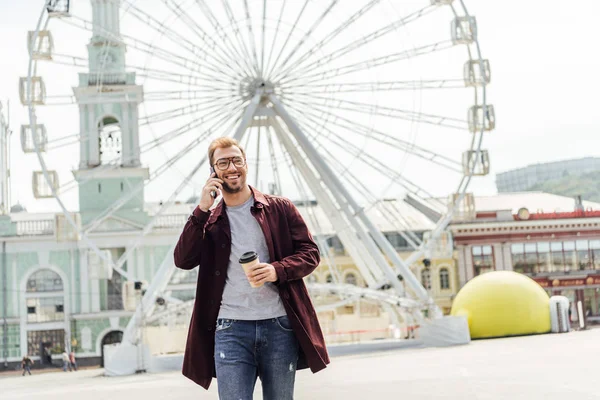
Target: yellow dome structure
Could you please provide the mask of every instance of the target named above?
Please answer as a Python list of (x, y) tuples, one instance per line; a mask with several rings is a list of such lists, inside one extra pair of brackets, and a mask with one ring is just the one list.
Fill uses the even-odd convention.
[(551, 328), (549, 301), (549, 296), (536, 282), (524, 275), (510, 271), (496, 271), (483, 274), (469, 281), (458, 293), (453, 303), (451, 315), (456, 316), (463, 316), (467, 318), (472, 339), (544, 333), (550, 332)]

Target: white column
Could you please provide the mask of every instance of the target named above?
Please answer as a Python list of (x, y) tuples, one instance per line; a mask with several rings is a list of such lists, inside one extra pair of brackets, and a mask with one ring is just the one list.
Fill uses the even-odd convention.
[(493, 251), (494, 260), (494, 264), (495, 270), (503, 270), (505, 269), (504, 262), (504, 255), (502, 249), (502, 244), (498, 243), (492, 245)]
[(89, 146), (88, 165), (96, 166), (100, 163), (99, 147), (98, 138), (99, 133), (98, 131), (98, 127), (96, 123), (96, 114), (95, 110), (96, 106), (91, 104), (86, 106), (88, 115), (88, 139)]
[(155, 248), (154, 246), (150, 246), (147, 251), (149, 251), (149, 264), (152, 278), (153, 277), (154, 277), (156, 273), (156, 268), (157, 268), (156, 264), (155, 255)]
[(75, 275), (75, 257), (74, 250), (69, 250), (70, 266), (70, 277), (71, 281), (70, 290), (70, 313), (76, 313), (76, 295), (77, 297), (76, 291), (80, 288), (74, 283), (76, 282)]
[(145, 268), (144, 257), (144, 247), (139, 246), (141, 247), (139, 247), (135, 249), (136, 258), (137, 274), (136, 273), (138, 281), (139, 280), (143, 280), (148, 279), (148, 281), (152, 280), (147, 278), (147, 268)]
[(502, 246), (504, 269), (507, 270), (511, 271), (514, 269), (513, 268), (511, 246), (511, 244), (509, 243), (504, 243)]
[(470, 246), (465, 246), (464, 252), (465, 262), (465, 266), (466, 280), (468, 281), (474, 277), (473, 259), (472, 256), (472, 246), (468, 245)]
[[(20, 315), (19, 312), (19, 295), (18, 297), (19, 291), (15, 289), (12, 293), (12, 302), (13, 314), (12, 312), (13, 317), (16, 317)], [(18, 288), (17, 283), (17, 261), (15, 256), (12, 261), (12, 287), (14, 288)]]
[(112, 30), (114, 34), (119, 35), (120, 35), (120, 20), (119, 16), (120, 2), (119, 0), (113, 0), (112, 5), (112, 16), (113, 26)]
[(91, 312), (99, 312), (100, 310), (100, 284), (99, 279), (93, 278), (90, 283), (91, 299)]
[(466, 283), (467, 279), (466, 275), (465, 256), (464, 251), (465, 253), (465, 246), (461, 245), (457, 245), (458, 261), (458, 265), (457, 265), (459, 281), (459, 288), (460, 288)]
[(128, 166), (132, 165), (133, 155), (131, 144), (132, 137), (131, 130), (131, 124), (129, 108), (129, 103), (121, 103), (121, 119), (120, 123), (121, 131), (122, 139), (121, 137), (122, 153), (122, 163), (124, 166)]
[[(85, 105), (79, 105), (80, 116), (80, 133), (81, 137), (88, 137), (86, 124), (87, 106)], [(87, 167), (88, 157), (88, 149), (86, 140), (80, 140), (80, 164), (79, 168), (81, 169)]]
[(127, 258), (126, 263), (127, 261), (127, 271), (129, 275), (129, 280), (140, 280), (139, 276), (137, 274), (137, 270), (135, 260), (134, 251), (131, 251), (131, 247), (126, 247)]
[(92, 0), (92, 5), (93, 15), (92, 19), (93, 23), (93, 35), (96, 35), (95, 36), (99, 34), (100, 16), (99, 12), (100, 8), (98, 7), (100, 7), (97, 0)]
[(80, 313), (90, 313), (90, 304), (89, 281), (87, 253), (86, 249), (81, 249), (79, 253), (79, 257), (80, 277), (80, 300), (81, 304)]
[(138, 103), (133, 103), (129, 105), (130, 109), (130, 116), (131, 120), (130, 129), (131, 139), (132, 153), (132, 158), (131, 162), (133, 166), (141, 166), (140, 157), (139, 141), (138, 108)]

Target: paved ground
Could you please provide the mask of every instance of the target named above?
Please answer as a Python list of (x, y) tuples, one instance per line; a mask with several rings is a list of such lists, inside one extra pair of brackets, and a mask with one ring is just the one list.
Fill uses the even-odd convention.
[[(469, 345), (449, 348), (414, 348), (356, 355), (334, 357), (330, 367), (315, 375), (305, 371), (298, 372), (295, 398), (315, 400), (394, 399), (472, 399), (476, 400), (503, 399), (517, 400), (600, 399), (600, 329), (557, 335), (544, 335), (480, 341), (473, 342)], [(69, 373), (47, 373), (29, 377), (6, 376), (0, 379), (0, 399), (55, 400), (75, 399), (94, 400), (106, 399), (117, 400), (129, 400), (133, 398), (146, 400), (179, 399), (217, 399), (215, 384), (206, 392), (176, 373), (109, 378), (101, 376), (102, 370), (95, 369)], [(258, 386), (255, 398), (261, 399)]]

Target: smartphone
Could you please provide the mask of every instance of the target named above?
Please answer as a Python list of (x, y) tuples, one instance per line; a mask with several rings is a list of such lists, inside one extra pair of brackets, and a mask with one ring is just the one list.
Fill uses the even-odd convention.
[[(216, 199), (217, 195), (217, 192), (215, 191), (211, 191), (211, 197), (214, 199)], [(216, 175), (215, 170), (213, 166), (210, 166), (210, 172), (212, 177), (212, 174), (215, 174), (216, 177)]]

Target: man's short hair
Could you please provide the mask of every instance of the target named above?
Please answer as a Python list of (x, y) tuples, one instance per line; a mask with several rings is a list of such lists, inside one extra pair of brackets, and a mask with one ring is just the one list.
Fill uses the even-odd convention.
[(221, 137), (212, 141), (209, 146), (208, 151), (209, 160), (211, 165), (213, 165), (214, 161), (213, 159), (214, 153), (218, 148), (228, 148), (234, 146), (238, 147), (241, 152), (243, 157), (245, 158), (245, 152), (242, 146), (238, 142), (238, 141), (232, 138), (228, 137)]

